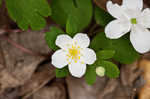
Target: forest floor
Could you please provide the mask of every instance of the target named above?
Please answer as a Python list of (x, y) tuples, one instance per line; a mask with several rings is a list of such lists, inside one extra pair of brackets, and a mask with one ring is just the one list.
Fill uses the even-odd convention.
[[(49, 49), (45, 41), (45, 31), (48, 31), (48, 26), (46, 29), (39, 31), (32, 31), (30, 30), (25, 32), (21, 31), (16, 31), (17, 29), (15, 24), (12, 24), (12, 21), (8, 20), (7, 14), (2, 14), (0, 17), (1, 20), (3, 20), (0, 24), (1, 29), (0, 30), (0, 99), (138, 99), (138, 96), (141, 96), (141, 94), (146, 93), (142, 90), (149, 88), (149, 85), (145, 88), (146, 82), (145, 77), (148, 68), (146, 66), (150, 66), (150, 53), (141, 56), (141, 58), (132, 64), (129, 65), (119, 64), (120, 72), (120, 77), (117, 79), (109, 79), (106, 77), (97, 77), (97, 81), (94, 85), (90, 86), (84, 81), (84, 78), (79, 79), (69, 76), (65, 78), (59, 79), (55, 77), (54, 67), (51, 64), (50, 56), (53, 52)], [(102, 7), (100, 4), (101, 0), (100, 0), (96, 0), (96, 4)], [(145, 1), (145, 5), (148, 6), (149, 0)], [(0, 13), (4, 13), (5, 9), (1, 10), (0, 9)], [(145, 67), (140, 68), (140, 64), (144, 65)], [(142, 99), (150, 99), (150, 98), (139, 98)], [(48, 24), (51, 26), (56, 24)], [(147, 95), (144, 97), (149, 97), (149, 94)], [(108, 0), (102, 0), (103, 2)], [(5, 30), (6, 28), (6, 32), (4, 32)], [(115, 0), (118, 1), (120, 0)]]

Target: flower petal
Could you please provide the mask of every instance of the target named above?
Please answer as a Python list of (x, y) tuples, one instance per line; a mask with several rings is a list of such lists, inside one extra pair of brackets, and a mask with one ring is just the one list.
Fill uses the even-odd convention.
[(94, 50), (87, 48), (83, 50), (82, 51), (83, 57), (82, 55), (81, 60), (85, 63), (90, 65), (94, 63), (96, 60), (96, 52), (95, 54)]
[(76, 42), (80, 47), (84, 48), (88, 47), (90, 43), (90, 40), (88, 36), (86, 35), (88, 34), (79, 33), (75, 35), (73, 39), (75, 43)]
[(69, 44), (72, 44), (72, 40), (73, 41), (71, 37), (67, 35), (64, 34), (62, 35), (57, 36), (56, 43), (56, 45), (63, 49), (67, 49)]
[(148, 8), (146, 9), (144, 9), (141, 16), (137, 19), (139, 23), (140, 24), (146, 28), (150, 28), (150, 9)]
[(112, 1), (108, 1), (106, 7), (107, 5), (107, 9), (110, 14), (114, 17), (118, 19), (120, 19), (123, 15), (124, 17), (124, 12), (122, 8), (122, 7), (117, 4), (113, 4)]
[(61, 49), (62, 50), (57, 50), (52, 56), (52, 64), (57, 68), (61, 68), (65, 67), (68, 63), (66, 53), (65, 51)]
[(70, 64), (69, 65), (69, 70), (72, 75), (72, 76), (80, 78), (85, 74), (86, 70), (86, 64), (83, 64), (78, 61), (77, 63), (73, 62)]
[(137, 18), (141, 16), (141, 11), (135, 10), (126, 9), (125, 7), (124, 12), (126, 14), (124, 14), (126, 18), (127, 18), (130, 22), (132, 18)]
[(136, 10), (140, 10), (140, 12), (143, 8), (143, 0), (123, 0), (123, 6), (127, 7), (129, 9)]
[(113, 39), (117, 39), (124, 35), (125, 34), (130, 31), (131, 25), (128, 21), (116, 20), (112, 21), (105, 27), (105, 33), (108, 38)]
[(150, 49), (150, 32), (146, 29), (141, 26), (137, 25), (135, 26), (134, 27), (131, 31), (130, 38), (130, 40), (133, 46), (136, 50), (137, 51), (140, 53), (145, 53), (149, 51)]

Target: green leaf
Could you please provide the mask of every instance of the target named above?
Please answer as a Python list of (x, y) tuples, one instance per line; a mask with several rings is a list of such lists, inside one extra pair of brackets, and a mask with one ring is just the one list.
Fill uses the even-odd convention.
[(59, 48), (55, 45), (55, 41), (58, 35), (65, 33), (60, 29), (56, 27), (51, 27), (50, 30), (50, 32), (46, 32), (45, 38), (47, 43), (49, 47), (50, 48), (54, 50), (54, 51), (58, 49)]
[[(60, 24), (64, 27), (65, 27), (67, 23), (67, 31), (69, 27), (73, 28), (73, 33), (74, 31), (74, 27), (76, 28), (77, 26), (78, 30), (79, 31), (80, 31), (86, 27), (90, 23), (92, 16), (92, 4), (91, 0), (52, 0), (51, 5), (53, 13), (51, 17), (52, 17), (52, 18), (56, 23)], [(74, 19), (71, 19), (72, 18)], [(72, 30), (71, 31), (72, 33)]]
[(0, 7), (2, 3), (2, 0), (0, 0)]
[(92, 48), (96, 51), (98, 51), (102, 49), (107, 50), (114, 50), (115, 52), (115, 54), (113, 58), (117, 61), (119, 61), (121, 63), (126, 64), (130, 64), (134, 62), (139, 56), (139, 55), (135, 50), (130, 42), (128, 35), (126, 35), (122, 37), (119, 39), (110, 39), (106, 38), (105, 34), (103, 33), (99, 33), (99, 34), (95, 36), (93, 40), (92, 39), (91, 48)]
[(103, 59), (103, 60), (112, 58), (115, 54), (115, 51), (113, 50), (101, 50), (103, 51), (99, 51), (95, 54), (97, 54), (97, 58), (99, 59)]
[(76, 32), (77, 33), (80, 32), (78, 28), (79, 24), (78, 25), (78, 21), (74, 16), (70, 15), (67, 21), (66, 26), (66, 31), (70, 36), (74, 36)]
[(105, 75), (109, 77), (110, 78), (117, 78), (119, 76), (120, 72), (117, 66), (117, 65), (114, 64), (114, 63), (107, 61), (99, 61), (98, 64), (98, 66), (104, 67), (105, 69)]
[(65, 67), (61, 69), (56, 68), (55, 72), (56, 74), (57, 79), (58, 78), (62, 78), (67, 76), (69, 73), (68, 67)]
[(87, 66), (87, 70), (85, 75), (85, 79), (87, 83), (87, 84), (92, 85), (95, 83), (96, 79), (96, 71), (95, 66), (91, 65), (92, 66)]
[(11, 18), (16, 22), (17, 22), (18, 25), (21, 29), (26, 30), (27, 30), (29, 26), (34, 30), (39, 30), (44, 27), (45, 27), (46, 23), (46, 19), (45, 21), (44, 17), (47, 17), (51, 15), (51, 10), (49, 5), (47, 1), (45, 0), (6, 0), (6, 5), (8, 9), (8, 12)]
[(95, 19), (96, 23), (104, 27), (111, 21), (114, 19), (109, 13), (100, 8), (96, 6), (95, 9)]

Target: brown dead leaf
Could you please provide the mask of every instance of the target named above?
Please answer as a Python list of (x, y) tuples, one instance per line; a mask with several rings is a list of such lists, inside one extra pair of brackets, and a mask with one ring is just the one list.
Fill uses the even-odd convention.
[(6, 91), (1, 94), (0, 95), (0, 99), (20, 99), (19, 96), (19, 88), (7, 88), (9, 89), (5, 90)]
[(5, 62), (4, 59), (3, 53), (1, 48), (1, 44), (0, 47), (0, 72), (3, 68), (4, 69)]
[(52, 85), (49, 85), (42, 88), (40, 90), (33, 94), (33, 99), (66, 99), (66, 93), (65, 88), (63, 84), (54, 82)]
[(13, 88), (24, 84), (31, 76), (34, 72), (36, 68), (41, 61), (39, 61), (44, 59), (39, 59), (41, 60), (34, 61), (33, 63), (29, 63), (31, 64), (27, 66), (21, 66), (23, 67), (19, 66), (22, 68), (17, 68), (13, 71), (15, 72), (10, 72), (6, 69), (4, 69), (4, 70), (0, 72), (0, 82), (1, 88), (0, 90), (3, 91), (5, 90), (3, 89), (9, 88)]
[(121, 81), (124, 86), (133, 86), (135, 80), (140, 76), (142, 72), (139, 70), (138, 65), (138, 61), (135, 61), (133, 64), (125, 65), (124, 64), (121, 68)]
[(144, 59), (142, 59), (139, 63), (139, 68), (143, 71), (143, 75), (144, 79), (146, 82), (142, 89), (140, 90), (139, 95), (139, 99), (150, 99), (150, 93), (149, 95), (150, 89), (150, 60)]
[(49, 62), (49, 64), (45, 64), (45, 66), (43, 65), (40, 71), (37, 72), (33, 75), (32, 75), (31, 79), (26, 82), (23, 86), (21, 86), (20, 96), (24, 96), (23, 99), (26, 99), (30, 96), (36, 92), (51, 80), (55, 77), (54, 69), (50, 64)]
[(141, 76), (142, 72), (138, 65), (139, 65), (139, 60), (135, 61), (134, 63), (126, 65), (122, 65), (121, 70), (121, 83), (123, 84), (124, 88), (124, 90), (128, 96), (130, 96), (131, 99), (134, 99), (136, 95), (140, 89), (144, 84), (145, 83), (142, 77)]
[(105, 96), (106, 96), (111, 93), (115, 90), (118, 84), (118, 83), (117, 79), (112, 79), (110, 80), (109, 80), (106, 86), (103, 91), (99, 96), (99, 99), (103, 99), (104, 97)]
[(21, 66), (23, 67), (19, 66), (21, 68), (17, 68), (13, 71), (15, 72), (12, 72), (12, 75), (19, 80), (21, 85), (22, 85), (28, 80), (29, 80), (36, 69), (39, 64), (45, 59), (41, 57), (41, 58), (38, 59), (26, 66)]
[(12, 88), (20, 85), (20, 84), (19, 80), (14, 77), (5, 69), (6, 70), (1, 71), (0, 74), (0, 93), (1, 93), (7, 88)]
[(83, 78), (81, 79), (74, 78), (72, 77), (68, 77), (67, 80), (68, 90), (70, 98), (71, 99), (96, 99), (98, 98), (98, 94), (103, 91), (103, 90), (105, 86), (105, 84), (107, 80), (106, 78), (97, 78), (97, 80), (95, 84), (91, 86), (87, 84)]
[(104, 97), (100, 97), (99, 99), (132, 99), (130, 97), (126, 92), (124, 86), (122, 86), (122, 85), (118, 79), (112, 79), (108, 82), (107, 87), (106, 85), (104, 92), (105, 90), (105, 94)]
[[(0, 43), (2, 50), (4, 54), (4, 58), (7, 69), (11, 72), (12, 70), (13, 72), (15, 68), (20, 68), (33, 62), (37, 60), (39, 58), (36, 56), (31, 55), (27, 53), (26, 53), (19, 49), (14, 46), (13, 46), (5, 40), (1, 38), (0, 39)], [(44, 33), (39, 31), (37, 32), (38, 31), (32, 32), (32, 31), (30, 32), (14, 33), (10, 33), (9, 38), (13, 41), (22, 46), (36, 53), (41, 53), (45, 54), (49, 52), (50, 50), (47, 45), (44, 38), (45, 34)], [(20, 65), (21, 67), (19, 67)]]
[[(0, 84), (1, 88), (0, 90), (1, 92), (6, 88), (16, 87), (22, 85), (28, 80), (29, 80), (32, 75), (37, 68), (38, 64), (42, 62), (45, 58), (41, 57), (34, 56), (24, 52), (12, 45), (5, 40), (1, 37), (0, 40), (0, 55), (3, 54), (3, 57), (1, 57), (0, 56), (0, 61), (3, 61), (5, 62), (5, 67), (2, 65), (4, 70), (1, 70), (0, 75)], [(44, 53), (48, 53), (49, 51), (49, 49), (45, 41), (44, 36), (45, 36), (43, 32), (37, 31), (33, 32), (29, 32), (15, 33), (10, 33), (9, 38), (13, 41), (20, 45), (33, 51), (34, 52)], [(1, 58), (2, 58), (4, 59), (2, 60)]]
[[(1, 18), (0, 23), (0, 28), (1, 28), (5, 25), (11, 25), (9, 24), (13, 23), (11, 19), (9, 17), (7, 12), (6, 14), (7, 10), (6, 5), (5, 6), (4, 2), (1, 3), (4, 3), (0, 5), (0, 14), (1, 12), (0, 16), (0, 20)], [(3, 1), (5, 0), (1, 0)]]
[(98, 77), (96, 82), (95, 84), (91, 86), (87, 85), (85, 81), (83, 80), (85, 79), (79, 79), (71, 77), (68, 77), (67, 80), (68, 90), (70, 98), (71, 99), (129, 99), (128, 93), (127, 95), (126, 93), (123, 86), (122, 85), (118, 79), (113, 79), (109, 80), (106, 78), (105, 77), (103, 78)]

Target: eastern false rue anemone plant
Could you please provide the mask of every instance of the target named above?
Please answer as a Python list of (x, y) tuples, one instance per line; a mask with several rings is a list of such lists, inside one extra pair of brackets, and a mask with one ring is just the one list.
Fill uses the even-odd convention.
[(90, 40), (88, 36), (86, 35), (88, 34), (78, 33), (74, 36), (73, 40), (70, 36), (69, 36), (65, 34), (64, 34), (57, 36), (55, 44), (62, 49), (57, 50), (52, 56), (52, 64), (57, 68), (62, 68), (68, 65), (69, 70), (72, 75), (72, 76), (80, 78), (81, 77), (85, 74), (86, 70), (86, 64), (90, 64), (89, 65), (93, 64), (96, 60), (96, 54), (93, 49), (88, 48), (89, 44), (90, 44)]
[(147, 8), (143, 10), (143, 0), (123, 0), (123, 2), (121, 6), (117, 4), (113, 4), (112, 1), (108, 1), (107, 4), (107, 9), (110, 14), (116, 19), (110, 22), (105, 28), (105, 32), (107, 37), (111, 39), (117, 39), (129, 32), (130, 32), (130, 40), (133, 46), (137, 52), (141, 53), (145, 53), (149, 51), (150, 49), (150, 31), (147, 29), (150, 28), (150, 9), (148, 8)]
[[(90, 69), (93, 74), (92, 76), (95, 77), (94, 79), (96, 79), (95, 72), (99, 76), (104, 76), (105, 74), (109, 77), (114, 78), (112, 77), (117, 77), (119, 74), (119, 70), (116, 65), (111, 62), (108, 61), (107, 58), (103, 60), (103, 58), (99, 58), (99, 57), (105, 55), (100, 52), (100, 54), (99, 55), (97, 51), (95, 54), (95, 51), (87, 47), (90, 45), (90, 40), (87, 34), (79, 33), (78, 33), (72, 38), (66, 34), (58, 35), (55, 42), (56, 46), (57, 46), (62, 49), (57, 50), (52, 56), (52, 64), (58, 69), (62, 69), (66, 66), (68, 65), (69, 70), (72, 75), (72, 76), (80, 78), (81, 77), (85, 74), (86, 70), (86, 65), (90, 65), (94, 64), (93, 69)], [(147, 29), (150, 28), (150, 9), (147, 9), (149, 8), (143, 10), (143, 0), (123, 0), (123, 2), (121, 6), (117, 4), (113, 4), (112, 1), (108, 1), (106, 6), (108, 11), (112, 16), (116, 18), (116, 19), (110, 22), (105, 28), (105, 33), (107, 38), (113, 39), (117, 39), (130, 32), (130, 40), (133, 46), (137, 52), (141, 53), (145, 53), (149, 51), (150, 49), (150, 31)], [(88, 81), (91, 85), (91, 80), (88, 79)], [(109, 56), (112, 58), (114, 54)], [(96, 53), (97, 53), (98, 58), (97, 56), (96, 58)], [(101, 45), (97, 45), (95, 46), (99, 46)], [(90, 76), (86, 76), (86, 78), (88, 77)], [(97, 62), (94, 61), (98, 60), (97, 61)], [(88, 73), (88, 68), (87, 71)]]

